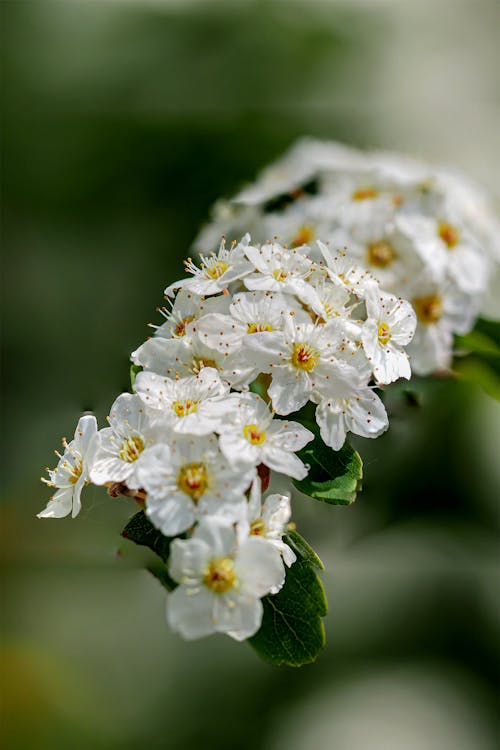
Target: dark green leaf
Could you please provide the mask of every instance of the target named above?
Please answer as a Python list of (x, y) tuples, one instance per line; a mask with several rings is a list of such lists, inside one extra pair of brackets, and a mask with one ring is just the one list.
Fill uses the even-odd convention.
[(168, 560), (170, 546), (172, 539), (164, 536), (149, 520), (143, 511), (138, 511), (129, 521), (121, 533), (121, 536), (134, 542), (139, 545), (146, 546), (154, 552), (165, 562)]
[(131, 541), (140, 546), (146, 547), (153, 551), (162, 561), (154, 560), (146, 565), (147, 568), (162, 584), (168, 590), (173, 590), (177, 585), (170, 577), (166, 565), (169, 555), (172, 538), (165, 537), (149, 520), (143, 511), (138, 511), (129, 521), (121, 533), (121, 536)]
[(324, 566), (321, 560), (315, 551), (301, 535), (294, 530), (289, 530), (284, 537), (283, 541), (285, 541), (293, 550), (299, 559), (318, 569), (323, 570)]
[(304, 480), (293, 480), (294, 486), (303, 493), (315, 499), (334, 504), (348, 505), (354, 502), (363, 475), (362, 466), (362, 461), (358, 453), (346, 442), (338, 452), (326, 446), (320, 436), (319, 429), (315, 423), (303, 421), (301, 422), (316, 435), (314, 439), (297, 454), (305, 463), (310, 465), (309, 475)]
[[(277, 594), (268, 596), (262, 600), (264, 610), (262, 624), (256, 635), (249, 639), (249, 643), (264, 660), (276, 666), (286, 665), (297, 667), (314, 661), (325, 644), (325, 632), (321, 618), (327, 614), (327, 602), (322, 584), (310, 562), (310, 546), (296, 534), (301, 544), (293, 548), (297, 551), (301, 545), (305, 555), (298, 554), (296, 562), (288, 569), (284, 586)], [(314, 564), (317, 568), (319, 559), (314, 552)], [(290, 542), (290, 535), (285, 541)]]

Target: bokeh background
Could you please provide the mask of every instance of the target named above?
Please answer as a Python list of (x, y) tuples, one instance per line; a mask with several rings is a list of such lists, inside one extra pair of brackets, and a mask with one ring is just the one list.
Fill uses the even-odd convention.
[(128, 353), (144, 339), (165, 285), (181, 275), (181, 262), (215, 198), (230, 194), (303, 133), (340, 139), (354, 145), (393, 148), (459, 167), (498, 193), (499, 113), (497, 0), (252, 1), (206, 2), (147, 0), (2, 0), (3, 154), (4, 335), (1, 534), (2, 578), (2, 729), (6, 747), (63, 750), (197, 749), (492, 750), (497, 746), (498, 612), (498, 525), (500, 406), (466, 383), (437, 380), (419, 384), (421, 407), (410, 404), (396, 385), (389, 397), (391, 429), (383, 438), (358, 444), (365, 460), (364, 491), (352, 508), (332, 508), (302, 497), (293, 500), (297, 524), (325, 561), (324, 581), (331, 607), (326, 622), (328, 646), (315, 665), (298, 670), (272, 668), (260, 662), (250, 648), (220, 636), (186, 645), (164, 625), (164, 595), (158, 583), (139, 568), (119, 533), (134, 506), (90, 489), (78, 520), (40, 521), (35, 518), (49, 494), (37, 480), (63, 433), (70, 436), (80, 412), (92, 408), (102, 421), (114, 397), (128, 386)]

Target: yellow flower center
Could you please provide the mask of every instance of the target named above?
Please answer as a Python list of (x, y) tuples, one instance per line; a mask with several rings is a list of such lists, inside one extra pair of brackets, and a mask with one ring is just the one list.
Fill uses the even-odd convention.
[(438, 227), (438, 234), (440, 238), (447, 246), (450, 250), (458, 244), (460, 239), (458, 230), (454, 226), (450, 224), (445, 222), (441, 222)]
[(265, 522), (259, 518), (252, 522), (250, 526), (250, 535), (265, 536)]
[(397, 255), (393, 247), (388, 243), (384, 241), (378, 241), (368, 245), (367, 248), (366, 256), (368, 264), (380, 268), (384, 268), (391, 264)]
[(291, 247), (297, 247), (308, 244), (314, 240), (315, 236), (315, 231), (313, 227), (309, 225), (303, 225), (298, 229), (297, 233), (291, 242)]
[(185, 336), (186, 332), (186, 328), (188, 324), (194, 320), (194, 316), (187, 316), (177, 323), (173, 332), (173, 337), (181, 337)]
[(369, 199), (373, 199), (378, 196), (378, 192), (375, 188), (371, 187), (363, 187), (359, 188), (352, 193), (352, 200), (359, 201)]
[(195, 357), (192, 361), (191, 370), (194, 374), (198, 374), (204, 367), (208, 367), (216, 369), (219, 369), (215, 361), (211, 359), (207, 359), (199, 357)]
[(227, 264), (222, 261), (217, 261), (209, 266), (205, 268), (205, 274), (207, 278), (210, 278), (215, 280), (221, 277), (226, 271), (228, 267)]
[(178, 417), (184, 417), (188, 415), (197, 411), (198, 405), (199, 402), (188, 399), (184, 401), (176, 401), (171, 405), (174, 411)]
[(273, 277), (279, 282), (283, 282), (288, 278), (289, 274), (285, 270), (281, 269), (275, 269), (273, 272)]
[(130, 436), (123, 440), (119, 454), (120, 459), (125, 462), (131, 463), (137, 460), (144, 449), (144, 442), (142, 438), (138, 436)]
[(419, 321), (424, 324), (429, 324), (437, 322), (442, 317), (442, 299), (436, 295), (426, 295), (412, 300), (412, 303)]
[(260, 430), (256, 424), (249, 424), (244, 427), (243, 432), (245, 439), (253, 445), (260, 445), (264, 443), (266, 438), (266, 431)]
[(83, 470), (83, 462), (80, 458), (71, 469), (69, 477), (70, 484), (76, 484), (76, 483), (82, 474)]
[(215, 593), (224, 593), (233, 588), (237, 580), (236, 573), (234, 569), (234, 562), (230, 557), (223, 558), (215, 558), (210, 561), (204, 573), (203, 581), (206, 586)]
[(249, 323), (247, 327), (247, 334), (251, 334), (259, 332), (270, 332), (274, 330), (270, 324), (264, 323)]
[(382, 345), (386, 345), (390, 341), (391, 337), (389, 326), (385, 323), (381, 323), (378, 328), (378, 340)]
[(177, 485), (180, 490), (191, 497), (193, 501), (197, 502), (207, 489), (208, 483), (208, 477), (206, 467), (203, 462), (193, 462), (183, 465), (178, 474), (177, 481)]
[(301, 370), (309, 372), (313, 370), (319, 361), (320, 355), (318, 351), (313, 347), (307, 344), (295, 343), (293, 349), (291, 361), (294, 367)]

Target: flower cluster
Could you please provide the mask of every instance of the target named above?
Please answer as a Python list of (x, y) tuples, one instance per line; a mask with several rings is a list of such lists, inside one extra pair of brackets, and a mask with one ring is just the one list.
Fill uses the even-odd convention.
[(98, 430), (95, 417), (84, 415), (47, 483), (58, 490), (40, 517), (59, 517), (80, 512), (80, 490), (87, 483), (107, 486), (111, 495), (126, 494), (141, 501), (148, 520), (164, 537), (173, 538), (167, 572), (177, 587), (168, 595), (167, 622), (187, 640), (222, 631), (241, 641), (255, 634), (261, 626), (264, 596), (276, 594), (284, 585), (286, 568), (295, 563), (295, 553), (284, 540), (291, 516), (290, 497), (276, 494), (260, 497), (272, 470), (300, 482), (310, 470), (297, 455), (315, 436), (301, 421), (315, 418), (323, 442), (336, 452), (342, 448), (348, 432), (372, 439), (387, 430), (389, 420), (376, 388), (411, 375), (407, 347), (415, 332), (416, 316), (408, 301), (381, 290), (376, 277), (344, 252), (334, 251), (320, 240), (291, 248), (273, 241), (255, 245), (247, 234), (228, 248), (224, 240), (214, 252), (186, 262), (187, 276), (164, 290), (169, 305), (161, 309), (165, 320), (131, 356), (137, 372), (132, 393), (123, 393), (113, 403), (106, 428)]
[(274, 236), (287, 247), (300, 249), (319, 238), (335, 249), (343, 248), (376, 278), (385, 292), (410, 300), (418, 319), (417, 331), (408, 348), (414, 372), (423, 375), (450, 367), (454, 335), (470, 331), (480, 310), (489, 317), (498, 317), (500, 293), (500, 227), (495, 220), (487, 197), (479, 188), (455, 173), (391, 153), (366, 153), (335, 143), (301, 139), (280, 159), (265, 169), (254, 183), (244, 189), (232, 200), (215, 204), (212, 223), (203, 229), (195, 243), (196, 249), (203, 249), (223, 233), (231, 240), (237, 238), (244, 227), (258, 242)]

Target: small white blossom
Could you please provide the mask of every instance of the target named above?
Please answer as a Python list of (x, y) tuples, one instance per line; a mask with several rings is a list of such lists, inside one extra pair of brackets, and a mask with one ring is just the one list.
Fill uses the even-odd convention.
[(408, 301), (381, 293), (366, 296), (365, 302), (368, 317), (361, 330), (361, 338), (364, 349), (373, 369), (374, 378), (381, 384), (388, 384), (402, 377), (410, 380), (411, 370), (408, 356), (403, 348), (408, 345), (414, 335), (416, 327), (416, 314)]
[(313, 306), (318, 303), (313, 287), (308, 283), (309, 278), (316, 268), (310, 259), (303, 255), (296, 249), (289, 250), (276, 243), (267, 243), (258, 248), (249, 245), (246, 250), (246, 254), (256, 271), (245, 277), (244, 284), (250, 290), (281, 292), (296, 295), (303, 303)]
[(416, 313), (418, 324), (415, 334), (407, 349), (411, 358), (412, 370), (419, 375), (425, 375), (448, 368), (451, 362), (454, 333), (464, 334), (471, 329), (474, 318), (477, 314), (478, 300), (470, 297), (448, 282), (440, 286), (427, 284), (416, 288), (410, 300)]
[(146, 513), (154, 525), (166, 536), (174, 536), (186, 530), (205, 515), (222, 516), (231, 521), (237, 521), (241, 514), (242, 506), (246, 506), (245, 492), (249, 488), (254, 476), (253, 466), (242, 471), (241, 466), (236, 469), (232, 468), (221, 454), (215, 437), (180, 436), (171, 440), (170, 444), (158, 444), (145, 451), (137, 471), (141, 487), (147, 491)]
[(210, 314), (202, 317), (196, 327), (199, 337), (207, 346), (226, 353), (240, 349), (249, 335), (253, 336), (283, 329), (285, 316), (294, 315), (305, 323), (309, 318), (300, 305), (293, 296), (285, 294), (266, 292), (245, 292), (234, 295), (230, 306), (228, 315), (218, 314)]
[(261, 463), (274, 470), (285, 474), (296, 479), (303, 479), (307, 474), (307, 469), (295, 453), (313, 439), (313, 434), (298, 422), (274, 419), (272, 414), (262, 398), (253, 392), (230, 397), (230, 404), (227, 415), (218, 430), (220, 434), (220, 449), (232, 466), (256, 466)]
[(191, 259), (186, 260), (186, 271), (192, 274), (192, 277), (175, 282), (164, 289), (167, 296), (174, 294), (175, 290), (183, 288), (201, 296), (218, 294), (226, 289), (229, 284), (243, 277), (252, 271), (252, 267), (245, 257), (245, 253), (248, 248), (251, 236), (247, 233), (240, 242), (229, 250), (225, 246), (225, 239), (222, 240), (217, 254), (213, 253), (209, 255), (200, 255), (200, 266), (195, 265)]
[(172, 629), (188, 640), (200, 638), (216, 632), (226, 633), (240, 642), (254, 635), (261, 626), (263, 611), (261, 598), (283, 586), (285, 570), (277, 548), (255, 535), (239, 540), (233, 526), (221, 520), (207, 518), (199, 523), (190, 539), (172, 541), (169, 565), (169, 574), (179, 585), (173, 592), (167, 595), (167, 622)]
[(149, 325), (155, 329), (154, 335), (166, 339), (183, 337), (189, 335), (195, 322), (201, 317), (209, 313), (223, 313), (228, 311), (229, 300), (226, 295), (205, 299), (185, 289), (180, 289), (172, 305), (171, 299), (167, 297), (167, 303), (171, 307), (165, 306), (159, 309), (166, 321), (159, 326)]
[(141, 365), (145, 371), (150, 371), (173, 378), (186, 377), (197, 374), (204, 368), (212, 368), (217, 370), (221, 378), (235, 388), (247, 385), (255, 378), (254, 367), (237, 356), (235, 351), (228, 350), (224, 351), (207, 346), (198, 334), (198, 324), (191, 329), (191, 335), (187, 335), (180, 339), (164, 339), (155, 337), (148, 340), (132, 354), (132, 361), (137, 365)]
[(261, 371), (272, 375), (272, 382), (268, 390), (273, 407), (278, 414), (285, 415), (298, 410), (307, 403), (313, 391), (321, 381), (329, 378), (332, 358), (341, 343), (342, 331), (335, 319), (322, 326), (313, 324), (295, 325), (291, 319), (286, 319), (284, 331), (271, 333), (264, 339), (251, 338), (247, 345), (253, 353)]
[(75, 431), (74, 439), (69, 443), (63, 438), (64, 454), (60, 454), (56, 451), (59, 461), (55, 470), (48, 470), (49, 479), (42, 479), (48, 486), (57, 488), (56, 494), (49, 500), (46, 508), (38, 514), (37, 518), (60, 518), (71, 514), (73, 518), (77, 516), (81, 509), (81, 493), (83, 488), (89, 481), (89, 472), (92, 466), (94, 456), (97, 431), (97, 422), (94, 416), (86, 415), (80, 418)]
[(146, 406), (158, 411), (163, 423), (176, 433), (206, 435), (216, 431), (226, 411), (226, 397), (229, 392), (229, 386), (221, 380), (216, 370), (212, 368), (203, 368), (197, 375), (176, 380), (163, 377), (151, 372), (142, 372), (138, 374), (134, 386), (135, 390)]
[(256, 478), (253, 483), (248, 503), (245, 507), (245, 517), (238, 525), (238, 534), (242, 536), (254, 535), (267, 540), (280, 552), (285, 563), (289, 568), (296, 560), (296, 555), (289, 545), (282, 541), (282, 537), (286, 532), (291, 516), (291, 507), (289, 495), (276, 494), (268, 495), (262, 502), (261, 483), (260, 479)]
[(99, 431), (96, 452), (90, 474), (91, 481), (95, 484), (100, 485), (111, 482), (123, 482), (131, 489), (137, 489), (141, 486), (137, 478), (136, 471), (138, 460), (145, 449), (154, 442), (161, 428), (158, 424), (155, 430), (144, 403), (138, 395), (125, 393), (119, 396), (112, 406), (108, 420), (110, 426)]
[(379, 437), (388, 427), (388, 418), (384, 405), (380, 399), (361, 377), (357, 369), (340, 361), (333, 364), (330, 378), (327, 385), (323, 384), (313, 393), (313, 399), (318, 405), (316, 409), (316, 420), (320, 428), (321, 437), (325, 443), (335, 450), (340, 450), (349, 431), (360, 436), (370, 438)]

